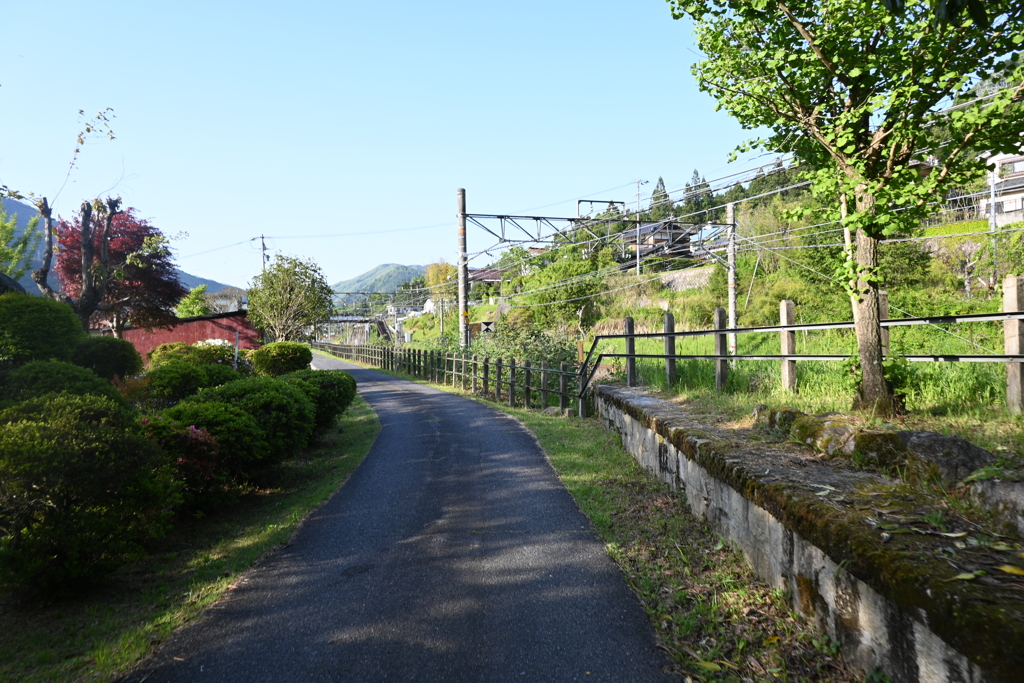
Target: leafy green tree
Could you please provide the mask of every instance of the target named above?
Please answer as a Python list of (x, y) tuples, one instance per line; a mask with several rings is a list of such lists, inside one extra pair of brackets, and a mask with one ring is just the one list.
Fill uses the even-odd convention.
[[(707, 58), (692, 67), (701, 87), (746, 128), (767, 128), (770, 135), (745, 146), (793, 153), (812, 170), (806, 173), (817, 196), (840, 200), (833, 214), (855, 233), (856, 251), (850, 258), (850, 279), (855, 281), (857, 336), (862, 376), (858, 405), (885, 414), (892, 411), (891, 395), (883, 375), (878, 303), (880, 239), (914, 227), (947, 188), (963, 185), (985, 173), (985, 162), (970, 150), (1012, 151), (1020, 145), (1020, 119), (1012, 114), (1012, 102), (1024, 92), (1024, 70), (1019, 59), (1024, 5), (1016, 0), (989, 0), (991, 26), (968, 20), (947, 24), (935, 21), (928, 1), (910, 0), (899, 14), (856, 0), (793, 0), (770, 3), (766, 0), (669, 0), (675, 17), (690, 16), (694, 22), (698, 45)], [(947, 105), (982, 79), (1003, 78), (1012, 85), (988, 97), (947, 111)], [(946, 123), (952, 143), (934, 148), (933, 125)]]
[(33, 253), (41, 240), (41, 233), (38, 228), (38, 215), (29, 220), (25, 230), (20, 235), (16, 235), (17, 223), (17, 214), (8, 214), (0, 204), (0, 271), (16, 280), (20, 278), (28, 270)]
[(207, 285), (203, 284), (191, 289), (189, 293), (182, 298), (174, 310), (176, 315), (180, 318), (188, 318), (209, 315), (211, 312), (211, 308), (205, 297)]
[(276, 254), (274, 261), (259, 275), (255, 277), (248, 291), (249, 301), (248, 315), (253, 324), (274, 341), (301, 341), (309, 338), (316, 326), (327, 322), (333, 309), (333, 292), (318, 265), (311, 259), (301, 259)]
[(562, 326), (576, 326), (590, 321), (594, 311), (594, 297), (606, 288), (604, 276), (596, 271), (613, 263), (611, 248), (584, 256), (580, 247), (570, 246), (550, 254), (550, 263), (527, 279), (524, 284), (523, 302), (531, 307), (533, 320), (543, 327)]

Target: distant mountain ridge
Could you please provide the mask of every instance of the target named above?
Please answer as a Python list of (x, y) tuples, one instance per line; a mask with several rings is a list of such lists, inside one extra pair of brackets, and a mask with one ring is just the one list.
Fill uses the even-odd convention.
[[(38, 214), (37, 209), (33, 206), (13, 199), (2, 198), (3, 206), (8, 215), (17, 215), (17, 223), (16, 234), (21, 234), (25, 229), (29, 221)], [(176, 268), (176, 272), (179, 280), (186, 288), (191, 289), (203, 284), (207, 285), (207, 292), (212, 293), (234, 286), (192, 275)], [(29, 294), (40, 295), (39, 289), (31, 277), (31, 272), (41, 266), (45, 246), (42, 240), (33, 257), (28, 271), (18, 281)], [(60, 285), (51, 272), (48, 281), (54, 290), (60, 290)]]
[[(393, 292), (402, 284), (416, 277), (424, 275), (427, 267), (416, 265), (382, 264), (354, 278), (336, 283), (331, 287), (336, 293), (351, 292)], [(336, 299), (340, 302), (350, 301), (358, 297), (346, 296), (337, 296)]]

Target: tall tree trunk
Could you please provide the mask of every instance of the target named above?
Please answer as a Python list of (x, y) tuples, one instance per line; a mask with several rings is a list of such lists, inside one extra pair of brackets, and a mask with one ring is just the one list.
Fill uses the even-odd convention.
[(32, 278), (43, 295), (55, 300), (60, 301), (74, 307), (74, 302), (66, 295), (51, 288), (48, 281), (48, 276), (52, 265), (54, 241), (53, 233), (52, 212), (46, 197), (42, 197), (36, 204), (37, 210), (43, 219), (45, 236), (46, 238), (43, 258), (40, 268), (32, 272)]
[(75, 309), (83, 329), (88, 333), (89, 321), (98, 301), (98, 294), (96, 284), (97, 275), (93, 267), (95, 256), (95, 249), (92, 222), (92, 206), (90, 202), (84, 201), (81, 206), (81, 289)]
[(856, 304), (855, 326), (861, 369), (861, 384), (859, 393), (854, 403), (854, 409), (868, 411), (880, 416), (889, 416), (893, 413), (892, 395), (884, 376), (879, 307), (878, 282), (869, 274), (874, 272), (878, 265), (878, 239), (867, 235), (866, 230), (858, 230), (856, 237), (856, 257), (862, 274), (858, 281), (859, 297)]

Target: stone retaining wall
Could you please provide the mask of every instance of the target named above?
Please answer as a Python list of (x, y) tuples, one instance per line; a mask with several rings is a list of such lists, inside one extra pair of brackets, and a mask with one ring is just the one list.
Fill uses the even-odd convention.
[[(982, 643), (970, 659), (947, 640), (955, 639), (961, 650), (974, 639), (987, 638), (986, 632), (962, 633), (963, 625), (946, 622), (958, 610), (935, 595), (935, 608), (920, 608), (913, 603), (929, 605), (932, 589), (921, 585), (910, 591), (896, 580), (892, 586), (876, 579), (874, 588), (850, 570), (863, 568), (863, 551), (857, 552), (858, 538), (844, 538), (842, 527), (831, 528), (826, 515), (813, 514), (814, 497), (812, 492), (807, 514), (800, 516), (785, 481), (784, 465), (774, 461), (762, 475), (762, 464), (755, 464), (689, 425), (676, 405), (648, 397), (638, 391), (598, 385), (593, 393), (601, 422), (619, 434), (626, 449), (657, 479), (684, 494), (693, 513), (704, 518), (741, 551), (750, 565), (771, 586), (789, 590), (797, 610), (840, 644), (845, 660), (866, 672), (883, 671), (896, 683), (940, 683), (1023, 680), (1024, 668), (1019, 668), (1022, 642), (1016, 641), (1017, 647)], [(990, 665), (1002, 650), (1003, 664)], [(919, 588), (923, 595), (900, 595), (900, 591), (916, 593)], [(984, 668), (971, 659), (985, 662)]]

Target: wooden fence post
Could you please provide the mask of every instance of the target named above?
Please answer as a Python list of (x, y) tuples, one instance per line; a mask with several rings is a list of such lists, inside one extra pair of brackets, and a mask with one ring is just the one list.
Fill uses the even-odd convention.
[[(879, 298), (879, 320), (889, 320), (889, 302), (887, 290), (881, 290), (878, 292)], [(883, 358), (888, 357), (890, 353), (890, 330), (886, 327), (880, 327), (882, 351)]]
[(514, 357), (509, 359), (509, 380), (508, 403), (509, 407), (515, 407), (516, 380), (516, 362)]
[[(1008, 362), (1006, 366), (1007, 388), (1006, 402), (1008, 410), (1013, 413), (1020, 413), (1024, 407), (1024, 365), (1018, 362)], [(1009, 274), (1004, 277), (1003, 290), (1003, 312), (1018, 312), (1024, 309), (1024, 277), (1016, 275)], [(1024, 321), (1018, 320), (1005, 320), (1004, 325), (1004, 354), (1020, 355), (1024, 346)]]
[(578, 417), (583, 418), (587, 417), (587, 409), (585, 393), (583, 390), (585, 378), (584, 375), (584, 368), (581, 364), (577, 372), (579, 392), (578, 401), (578, 411), (577, 413)]
[(472, 392), (474, 395), (477, 394), (478, 386), (478, 369), (479, 371), (478, 357), (475, 353), (472, 356)]
[[(783, 359), (781, 363), (782, 389), (786, 391), (795, 392), (797, 384), (796, 361)], [(781, 300), (780, 305), (780, 326), (793, 325), (795, 317), (795, 303), (790, 300)], [(795, 355), (795, 332), (791, 330), (780, 331), (781, 355)]]
[(495, 372), (495, 399), (499, 404), (501, 401), (502, 364), (502, 358), (500, 357), (496, 359)]
[(483, 373), (482, 382), (483, 394), (485, 397), (489, 397), (489, 356), (485, 355), (483, 359)]
[(529, 359), (523, 361), (524, 373), (524, 399), (525, 407), (528, 409), (532, 408), (531, 395), (532, 367), (532, 363)]
[(627, 387), (636, 387), (636, 360), (634, 356), (635, 352), (635, 340), (632, 335), (634, 334), (634, 319), (631, 317), (626, 317), (624, 321), (624, 334), (627, 335), (625, 342), (627, 358), (626, 361)]
[(461, 389), (466, 392), (468, 388), (467, 379), (468, 381), (467, 372), (467, 354), (464, 352), (460, 353), (461, 381)]
[[(720, 392), (724, 392), (727, 384), (728, 370), (728, 360), (719, 358), (715, 360), (715, 381), (716, 391)], [(719, 356), (726, 356), (728, 353), (726, 334), (714, 334), (714, 355)], [(714, 314), (714, 329), (726, 329), (726, 310), (720, 307), (715, 309)]]
[(560, 364), (559, 385), (559, 408), (563, 416), (568, 406), (568, 379), (567, 375), (568, 369), (566, 361), (562, 361)]
[(546, 359), (541, 361), (541, 399), (542, 409), (546, 409), (548, 406), (548, 383), (549, 379), (548, 368), (548, 362)]
[[(664, 347), (666, 356), (675, 356), (676, 342), (675, 336), (670, 336), (675, 332), (674, 317), (671, 312), (666, 311), (664, 315)], [(665, 360), (667, 389), (671, 390), (677, 380), (677, 362), (675, 358), (666, 358)]]

